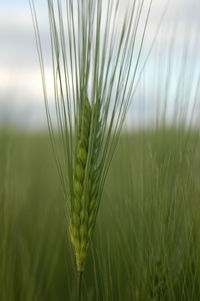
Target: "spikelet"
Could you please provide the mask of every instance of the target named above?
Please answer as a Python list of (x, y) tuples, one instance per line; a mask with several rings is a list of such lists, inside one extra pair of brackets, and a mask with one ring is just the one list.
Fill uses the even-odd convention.
[(71, 207), (70, 230), (71, 240), (75, 250), (77, 269), (80, 272), (84, 270), (84, 267), (88, 249), (91, 241), (96, 218), (97, 211), (98, 181), (99, 176), (98, 170), (95, 166), (95, 156), (97, 155), (98, 139), (99, 135), (95, 136), (94, 146), (92, 150), (91, 162), (89, 162), (88, 155), (90, 140), (92, 109), (87, 97), (84, 101), (80, 125), (75, 166), (73, 184), (73, 193), (71, 203)]

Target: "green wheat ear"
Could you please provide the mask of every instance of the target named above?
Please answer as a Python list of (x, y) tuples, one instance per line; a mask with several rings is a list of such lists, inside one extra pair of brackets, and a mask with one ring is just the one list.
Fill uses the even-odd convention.
[[(91, 163), (89, 162), (88, 155), (90, 140), (92, 110), (92, 109), (87, 97), (85, 99), (83, 105), (83, 111), (80, 122), (79, 136), (78, 136), (75, 167), (73, 179), (73, 189), (71, 199), (70, 233), (72, 243), (75, 249), (77, 268), (79, 272), (83, 271), (88, 250), (92, 236), (96, 218), (97, 194), (98, 185), (97, 181), (98, 177), (98, 172), (95, 168), (94, 163), (94, 155), (97, 155), (97, 145), (96, 140), (94, 145)], [(89, 166), (88, 169), (85, 167)]]
[[(56, 163), (64, 193), (67, 207), (66, 214), (69, 219), (70, 238), (74, 247), (78, 272), (83, 271), (94, 228), (107, 173), (111, 162), (129, 105), (134, 96), (136, 85), (135, 81), (151, 6), (152, 0), (147, 0), (148, 6), (143, 5), (145, 1), (128, 1), (125, 10), (120, 11), (125, 1), (81, 0), (46, 0), (48, 12), (51, 54), (51, 66), (53, 78), (54, 104), (56, 115), (56, 121), (49, 101), (43, 52), (38, 20), (34, 0), (29, 0), (32, 14), (43, 85), (44, 99), (49, 132)], [(135, 41), (139, 43), (140, 47), (135, 47)], [(137, 35), (137, 28), (141, 34)], [(121, 20), (118, 25), (119, 15)]]
[(74, 172), (73, 185), (73, 194), (71, 197), (71, 207), (70, 226), (70, 230), (71, 240), (73, 245), (75, 249), (77, 268), (78, 271), (83, 271), (88, 245), (88, 207), (89, 197), (88, 190), (86, 186), (86, 167), (88, 159), (89, 140), (91, 124), (91, 107), (87, 98), (85, 98), (83, 106), (83, 113), (81, 117), (79, 133), (77, 144), (77, 148), (75, 168)]

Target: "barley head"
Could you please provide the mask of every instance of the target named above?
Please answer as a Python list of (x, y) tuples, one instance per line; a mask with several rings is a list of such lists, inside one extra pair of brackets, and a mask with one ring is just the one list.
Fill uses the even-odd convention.
[[(126, 9), (124, 11), (124, 1), (120, 0), (68, 0), (64, 1), (58, 0), (46, 0), (48, 12), (49, 24), (52, 74), (54, 86), (54, 104), (56, 115), (56, 123), (49, 101), (43, 52), (38, 20), (34, 0), (29, 0), (31, 8), (42, 78), (45, 104), (47, 119), (52, 146), (65, 197), (67, 207), (66, 212), (69, 223), (70, 235), (75, 252), (78, 271), (83, 271), (94, 228), (106, 177), (117, 143), (127, 110), (135, 91), (135, 79), (138, 67), (152, 0), (146, 0), (148, 5), (144, 10), (144, 1), (128, 1)], [(137, 29), (140, 29), (141, 35), (137, 36)], [(135, 47), (136, 41), (139, 47)]]

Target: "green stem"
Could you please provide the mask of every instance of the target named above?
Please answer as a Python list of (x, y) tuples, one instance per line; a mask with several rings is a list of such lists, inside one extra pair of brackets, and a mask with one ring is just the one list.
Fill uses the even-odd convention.
[(82, 301), (82, 276), (83, 272), (78, 272), (78, 296), (77, 301)]

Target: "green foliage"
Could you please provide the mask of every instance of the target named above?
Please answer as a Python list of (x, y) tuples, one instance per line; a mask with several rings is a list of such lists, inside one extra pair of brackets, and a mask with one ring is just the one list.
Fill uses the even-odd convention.
[[(200, 164), (199, 153), (200, 145), (199, 134), (194, 131), (187, 132), (183, 128), (157, 129), (149, 131), (140, 131), (133, 133), (124, 133), (119, 141), (119, 145), (108, 175), (103, 195), (91, 250), (88, 256), (83, 283), (84, 300), (90, 301), (124, 300), (153, 301), (162, 300), (177, 301), (200, 300), (199, 283), (200, 279), (199, 246), (199, 172)], [(68, 226), (63, 212), (65, 202), (55, 166), (47, 133), (30, 134), (1, 131), (0, 138), (1, 215), (0, 240), (0, 272), (1, 282), (0, 301), (72, 300), (76, 297), (77, 281), (74, 266), (74, 257), (70, 241), (66, 240), (66, 233)]]

